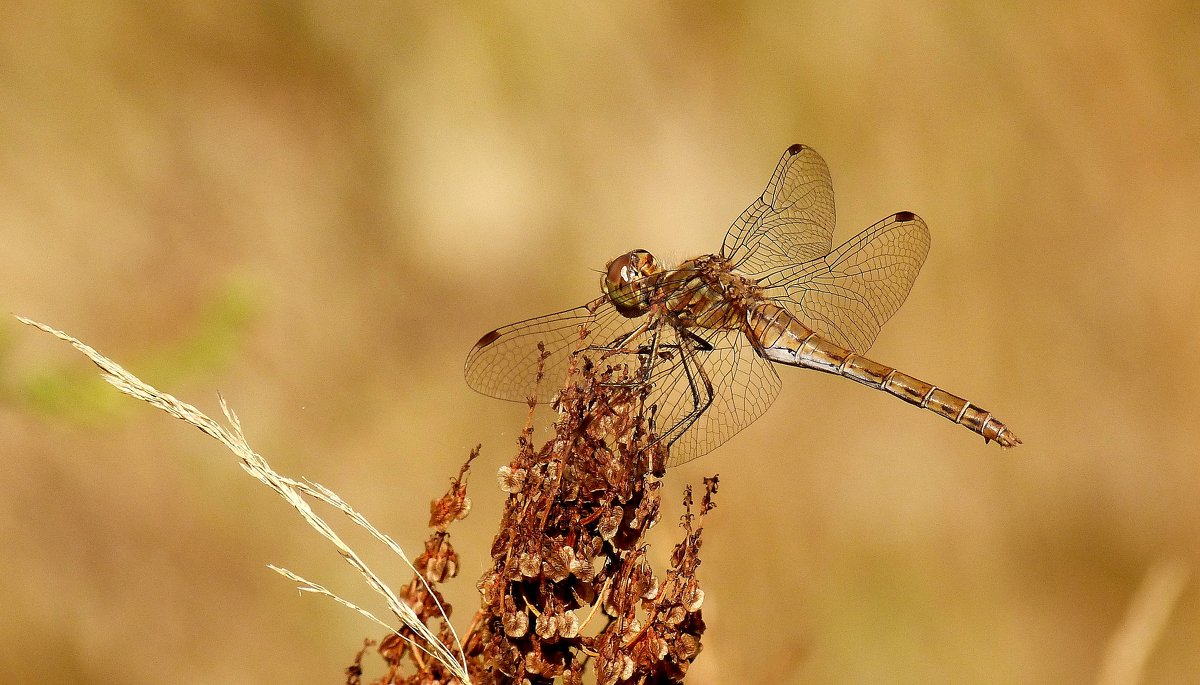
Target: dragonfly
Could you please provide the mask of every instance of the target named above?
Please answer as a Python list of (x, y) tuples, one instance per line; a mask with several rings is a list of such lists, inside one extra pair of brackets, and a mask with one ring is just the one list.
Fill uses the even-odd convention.
[(583, 353), (627, 354), (640, 359), (660, 440), (668, 449), (667, 466), (679, 465), (713, 450), (764, 414), (782, 388), (776, 365), (798, 366), (844, 377), (931, 411), (1007, 449), (1022, 443), (1012, 430), (988, 411), (970, 401), (864, 356), (883, 326), (904, 302), (928, 254), (931, 239), (925, 221), (907, 210), (887, 216), (834, 249), (835, 206), (829, 166), (812, 147), (796, 144), (784, 151), (763, 193), (736, 219), (726, 233), (720, 253), (699, 256), (668, 269), (645, 250), (633, 250), (610, 261), (601, 275), (601, 296), (581, 306), (497, 328), (482, 336), (466, 358), (465, 376), (470, 387), (485, 395), (511, 401), (551, 401), (559, 388), (542, 380), (564, 377), (575, 355)]

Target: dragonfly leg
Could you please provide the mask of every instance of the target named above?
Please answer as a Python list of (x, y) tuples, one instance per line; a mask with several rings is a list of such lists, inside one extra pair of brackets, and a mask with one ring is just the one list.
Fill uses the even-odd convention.
[(678, 347), (680, 358), (680, 363), (689, 387), (693, 406), (691, 410), (668, 429), (660, 434), (655, 442), (665, 442), (668, 449), (710, 408), (715, 396), (715, 391), (702, 363), (693, 357), (694, 351), (712, 351), (712, 346), (702, 338), (685, 329), (681, 329), (681, 341), (672, 347)]

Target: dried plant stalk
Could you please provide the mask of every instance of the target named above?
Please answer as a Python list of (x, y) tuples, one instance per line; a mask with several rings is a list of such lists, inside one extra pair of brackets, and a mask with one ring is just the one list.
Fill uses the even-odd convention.
[[(509, 494), (491, 551), (492, 565), (478, 582), (483, 604), (464, 640), (468, 669), (475, 683), (580, 683), (589, 666), (599, 684), (681, 682), (701, 647), (703, 594), (697, 579), (702, 519), (711, 510), (718, 479), (708, 479), (696, 513), (689, 488), (685, 496), (684, 539), (675, 547), (669, 568), (660, 578), (648, 564), (647, 532), (659, 521), (661, 483), (651, 465), (666, 463), (666, 447), (655, 439), (652, 408), (647, 410), (648, 385), (637, 381), (646, 369), (629, 370), (625, 366), (597, 368), (587, 355), (579, 355), (569, 370), (566, 385), (556, 401), (559, 416), (553, 438), (537, 450), (532, 441), (533, 404), (514, 459), (498, 471), (499, 487)], [(374, 684), (389, 685), (443, 682), (434, 668), (421, 668), (411, 652), (394, 649), (394, 640), (385, 640), (379, 648), (388, 664), (388, 674)], [(347, 681), (356, 685), (361, 671), (361, 651)]]
[[(685, 538), (677, 547), (664, 578), (657, 577), (647, 561), (647, 532), (660, 519), (660, 483), (650, 465), (666, 462), (665, 446), (654, 441), (651, 412), (644, 411), (648, 389), (623, 367), (598, 370), (583, 356), (557, 401), (560, 414), (554, 439), (535, 452), (527, 426), (514, 461), (500, 470), (500, 485), (509, 495), (492, 549), (493, 565), (478, 583), (483, 599), (479, 631), (466, 638), (469, 653), (478, 643), (497, 682), (547, 683), (560, 676), (564, 683), (580, 683), (585, 665), (592, 661), (598, 683), (680, 682), (699, 650), (704, 624), (699, 611), (704, 597), (694, 573), (699, 564), (700, 522), (693, 516), (690, 491), (686, 497)], [(698, 517), (710, 511), (717, 480), (707, 480)], [(603, 612), (602, 624), (588, 630), (598, 607)]]

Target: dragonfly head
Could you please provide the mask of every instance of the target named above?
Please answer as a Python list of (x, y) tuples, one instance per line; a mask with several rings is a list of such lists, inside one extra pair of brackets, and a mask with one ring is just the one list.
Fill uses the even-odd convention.
[(649, 298), (650, 290), (637, 283), (649, 275), (660, 273), (661, 269), (652, 254), (647, 251), (638, 249), (620, 256), (609, 262), (605, 272), (602, 276), (602, 290), (621, 314), (630, 318), (640, 316), (650, 308)]

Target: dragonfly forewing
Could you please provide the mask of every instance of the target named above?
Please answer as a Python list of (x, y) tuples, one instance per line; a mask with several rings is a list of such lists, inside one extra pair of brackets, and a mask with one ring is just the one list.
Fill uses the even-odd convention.
[(637, 323), (619, 314), (605, 296), (582, 306), (518, 322), (492, 331), (481, 337), (469, 354), (465, 363), (465, 377), (469, 386), (482, 394), (504, 400), (523, 402), (532, 398), (544, 402), (552, 400), (561, 388), (573, 354), (589, 346), (607, 345), (636, 327)]

